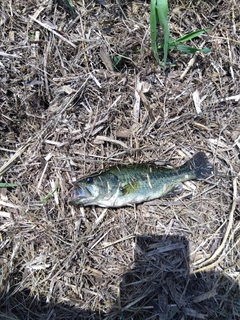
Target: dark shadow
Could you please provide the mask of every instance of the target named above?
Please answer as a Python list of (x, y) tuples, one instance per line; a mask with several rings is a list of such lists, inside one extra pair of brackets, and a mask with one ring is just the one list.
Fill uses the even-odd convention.
[[(122, 320), (129, 319), (187, 320), (202, 319), (235, 320), (240, 319), (240, 293), (239, 286), (224, 275), (216, 272), (205, 272), (194, 275), (189, 273), (189, 251), (187, 238), (179, 236), (153, 236), (143, 235), (136, 238), (135, 262), (127, 273), (123, 275), (120, 287), (120, 293), (115, 305), (108, 314), (99, 314), (95, 312), (85, 312), (80, 309), (64, 304), (51, 305), (46, 303), (46, 297), (32, 299), (30, 293), (25, 290), (14, 293), (14, 287), (0, 297), (0, 319), (39, 319), (58, 320), (63, 319), (67, 320), (90, 319), (117, 319)], [(12, 274), (11, 278), (20, 283), (19, 274)]]
[(119, 302), (106, 319), (153, 319), (166, 320), (171, 319), (178, 320), (182, 319), (186, 320), (201, 319), (240, 319), (240, 291), (238, 285), (218, 273), (210, 272), (205, 272), (194, 275), (189, 273), (189, 253), (188, 242), (185, 237), (177, 236), (142, 236), (137, 239), (135, 255), (135, 264), (134, 268), (124, 275), (120, 287), (120, 297)]

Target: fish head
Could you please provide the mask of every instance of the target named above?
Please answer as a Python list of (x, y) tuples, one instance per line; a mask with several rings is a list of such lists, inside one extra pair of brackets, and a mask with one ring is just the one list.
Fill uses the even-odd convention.
[(106, 204), (118, 190), (119, 182), (118, 184), (118, 179), (114, 174), (104, 172), (104, 173), (83, 178), (75, 183), (75, 186), (71, 189), (70, 194), (70, 199), (69, 204), (72, 205), (83, 205), (81, 206), (93, 205), (106, 206), (103, 204)]

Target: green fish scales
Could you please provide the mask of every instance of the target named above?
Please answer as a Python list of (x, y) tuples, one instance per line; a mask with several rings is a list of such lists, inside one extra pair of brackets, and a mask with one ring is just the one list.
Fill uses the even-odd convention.
[(119, 166), (111, 167), (107, 170), (84, 177), (75, 183), (75, 187), (71, 190), (70, 195), (71, 200), (68, 202), (72, 205), (81, 205), (86, 206), (91, 205), (95, 205), (103, 207), (111, 207), (116, 208), (148, 201), (162, 197), (171, 196), (181, 192), (181, 183), (190, 180), (200, 180), (209, 177), (213, 172), (213, 166), (208, 160), (204, 152), (199, 152), (192, 158), (183, 165), (174, 169), (159, 166), (152, 164), (137, 164), (125, 166)]

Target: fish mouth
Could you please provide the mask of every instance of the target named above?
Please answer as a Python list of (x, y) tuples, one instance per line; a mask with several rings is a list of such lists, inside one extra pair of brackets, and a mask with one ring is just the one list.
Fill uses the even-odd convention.
[(86, 188), (85, 188), (78, 186), (79, 187), (75, 187), (70, 190), (70, 199), (69, 204), (72, 205), (76, 204), (81, 203), (87, 198), (90, 196), (92, 196), (91, 192)]
[(84, 189), (80, 187), (78, 188), (73, 188), (70, 192), (70, 196), (72, 200), (77, 199), (75, 198), (83, 197), (85, 194)]
[(86, 197), (86, 193), (84, 189), (80, 187), (76, 187), (72, 189), (71, 188), (70, 195), (70, 199), (69, 204), (72, 205), (70, 204), (75, 204), (80, 200)]

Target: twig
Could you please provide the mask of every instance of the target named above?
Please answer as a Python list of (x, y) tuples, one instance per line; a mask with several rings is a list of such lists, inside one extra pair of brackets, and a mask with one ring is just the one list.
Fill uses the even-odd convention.
[(20, 157), (20, 156), (25, 150), (29, 145), (29, 143), (26, 144), (26, 145), (18, 149), (15, 153), (0, 169), (0, 176), (4, 174), (13, 164), (18, 157)]
[(4, 52), (0, 51), (0, 56), (2, 56), (4, 58), (21, 58), (21, 56), (15, 54), (11, 54)]
[(63, 36), (57, 31), (50, 26), (45, 23), (41, 22), (40, 20), (36, 19), (32, 16), (29, 16), (30, 18), (44, 28), (51, 32), (57, 36), (62, 40), (66, 42), (72, 46), (72, 47), (76, 48), (77, 46), (73, 43), (67, 39)]

